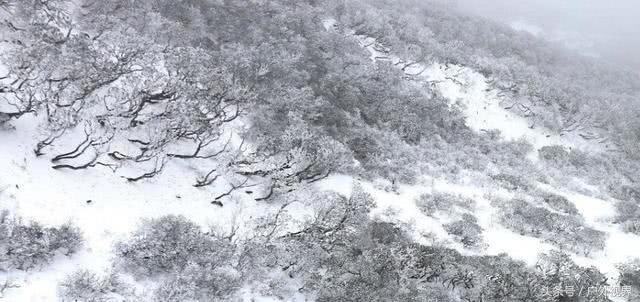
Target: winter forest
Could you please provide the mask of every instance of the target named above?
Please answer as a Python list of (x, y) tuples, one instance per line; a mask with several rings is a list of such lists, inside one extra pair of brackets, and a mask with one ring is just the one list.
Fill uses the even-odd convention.
[(605, 60), (584, 55), (546, 38), (429, 0), (0, 0), (0, 301), (131, 302), (241, 301), (398, 302), (640, 302), (640, 72)]

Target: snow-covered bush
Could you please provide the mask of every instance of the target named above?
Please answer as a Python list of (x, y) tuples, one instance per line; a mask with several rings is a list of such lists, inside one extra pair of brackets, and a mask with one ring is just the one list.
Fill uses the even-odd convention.
[(622, 200), (627, 200), (631, 202), (635, 202), (636, 204), (640, 203), (640, 184), (624, 184), (616, 187), (614, 192), (612, 192), (615, 197)]
[(617, 214), (613, 222), (620, 224), (624, 231), (640, 235), (640, 205), (638, 205), (637, 201), (625, 200), (619, 201), (616, 205)]
[[(580, 266), (572, 260), (572, 256), (560, 251), (552, 251), (540, 255), (536, 264), (536, 270), (541, 275), (543, 282), (539, 290), (543, 297), (552, 301), (589, 302), (611, 302), (608, 295), (595, 295), (577, 294), (581, 289), (586, 290), (589, 288), (599, 288), (602, 290), (604, 286), (608, 285), (608, 278), (595, 267), (586, 267)], [(574, 292), (570, 294), (567, 288), (572, 288)], [(554, 288), (561, 288), (561, 292), (554, 291)]]
[[(338, 262), (327, 267), (327, 273), (317, 285), (317, 301), (329, 302), (330, 301), (428, 301), (428, 298), (437, 298), (450, 302), (454, 295), (447, 288), (436, 282), (431, 283), (425, 280), (431, 274), (445, 273), (456, 270), (446, 257), (450, 251), (442, 250), (428, 250), (434, 254), (421, 253), (420, 247), (395, 243), (382, 245), (362, 246), (357, 244), (352, 246), (359, 248), (359, 253), (350, 255), (345, 253), (335, 260), (344, 260), (343, 266)], [(425, 267), (420, 260), (433, 261), (434, 267)], [(416, 257), (411, 257), (412, 253)]]
[(503, 173), (499, 173), (491, 176), (491, 178), (494, 180), (500, 185), (504, 187), (509, 190), (517, 191), (527, 191), (533, 187), (530, 180), (526, 178), (522, 175), (518, 175)]
[(137, 231), (133, 233), (130, 239), (120, 243), (116, 246), (116, 253), (124, 268), (142, 276), (150, 276), (164, 273), (184, 270), (190, 264), (205, 265), (225, 264), (232, 250), (232, 246), (227, 242), (213, 237), (204, 233), (198, 225), (181, 216), (170, 215), (159, 218), (144, 221)]
[[(395, 134), (377, 129), (365, 128), (357, 131), (351, 131), (353, 134), (344, 133), (345, 144), (350, 148), (363, 171), (362, 175), (370, 179), (383, 178), (389, 180), (394, 180), (399, 183), (412, 184), (414, 183), (425, 167), (422, 162), (421, 148), (418, 146), (412, 146), (403, 141)], [(356, 137), (352, 140), (350, 137)]]
[(52, 249), (57, 250), (64, 254), (68, 256), (76, 252), (81, 247), (83, 240), (80, 229), (72, 224), (67, 223), (58, 227), (49, 229), (50, 235), (49, 244)]
[(520, 199), (506, 200), (495, 199), (491, 204), (501, 209), (499, 216), (501, 224), (510, 229), (522, 235), (532, 236), (537, 237), (573, 252), (580, 253), (587, 255), (592, 251), (597, 250), (602, 250), (605, 246), (606, 234), (600, 231), (591, 228), (585, 225), (582, 219), (573, 215), (564, 215), (552, 212), (543, 207), (535, 206), (528, 202)]
[(301, 184), (315, 182), (324, 178), (332, 173), (349, 171), (353, 166), (352, 156), (349, 150), (341, 143), (331, 137), (316, 131), (309, 124), (294, 113), (289, 113), (285, 121), (278, 121), (281, 125), (274, 123), (269, 126), (268, 122), (256, 117), (256, 124), (255, 142), (258, 146), (258, 155), (254, 154), (239, 161), (236, 173), (246, 176), (257, 176), (269, 178), (272, 183), (268, 191), (279, 193), (287, 192)]
[(461, 196), (442, 192), (434, 192), (431, 194), (422, 194), (415, 202), (419, 209), (427, 216), (432, 216), (439, 211), (446, 211), (446, 213), (455, 213), (457, 209), (464, 209), (468, 210), (475, 207), (475, 201)]
[(369, 226), (369, 233), (372, 239), (383, 244), (388, 244), (396, 242), (400, 242), (406, 240), (406, 235), (402, 229), (394, 224), (393, 223), (377, 221), (372, 221)]
[(634, 259), (634, 260), (618, 265), (618, 268), (620, 272), (619, 283), (620, 287), (630, 287), (631, 291), (630, 295), (626, 297), (629, 301), (640, 301), (640, 259)]
[(483, 229), (477, 224), (477, 220), (475, 216), (474, 216), (467, 213), (463, 214), (461, 219), (447, 224), (443, 225), (444, 229), (462, 243), (465, 247), (469, 248), (473, 248), (478, 247), (482, 245), (482, 233)]
[(609, 165), (612, 159), (606, 157), (602, 157), (597, 154), (591, 154), (581, 151), (578, 149), (572, 149), (568, 154), (568, 162), (574, 167), (578, 169), (588, 169), (593, 168), (600, 169), (604, 166)]
[(242, 281), (240, 273), (233, 267), (230, 264), (224, 265), (219, 264), (202, 266), (195, 263), (191, 263), (181, 271), (174, 271), (171, 276), (163, 280), (159, 286), (154, 292), (154, 300), (159, 301), (173, 302), (192, 301), (201, 301), (224, 300), (237, 291)]
[(77, 270), (66, 277), (59, 285), (59, 297), (63, 301), (94, 302), (123, 301), (128, 301), (127, 298), (131, 296), (133, 292), (131, 286), (124, 282), (119, 275), (113, 272), (103, 277), (101, 277), (91, 271), (85, 270)]
[(58, 227), (45, 227), (35, 222), (24, 224), (21, 220), (10, 218), (8, 211), (3, 211), (0, 217), (0, 264), (4, 270), (12, 269), (27, 270), (35, 268), (49, 263), (56, 254), (70, 255), (76, 252), (81, 246), (83, 242), (80, 231), (77, 227), (69, 224)]
[(540, 192), (533, 197), (540, 200), (544, 204), (555, 210), (565, 214), (568, 214), (574, 216), (580, 215), (575, 205), (565, 197), (554, 193), (540, 191)]
[(116, 254), (121, 267), (141, 278), (146, 278), (154, 276), (165, 276), (156, 292), (158, 301), (211, 300), (225, 297), (237, 290), (240, 282), (240, 273), (234, 265), (234, 257), (235, 246), (227, 240), (218, 238), (203, 232), (199, 226), (183, 217), (171, 215), (145, 221), (130, 239), (117, 245)]
[(562, 165), (566, 163), (569, 157), (569, 152), (567, 152), (563, 146), (554, 145), (552, 146), (544, 146), (538, 150), (538, 156), (542, 159), (550, 162), (557, 165)]

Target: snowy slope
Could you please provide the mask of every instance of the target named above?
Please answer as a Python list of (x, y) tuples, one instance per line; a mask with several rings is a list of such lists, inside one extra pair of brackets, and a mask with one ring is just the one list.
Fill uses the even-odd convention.
[[(561, 135), (543, 127), (533, 125), (525, 118), (505, 108), (509, 105), (498, 89), (490, 86), (487, 78), (478, 72), (466, 67), (452, 64), (447, 65), (436, 62), (428, 64), (417, 62), (409, 62), (393, 54), (393, 50), (386, 49), (377, 42), (374, 38), (362, 35), (357, 35), (351, 30), (346, 30), (347, 34), (353, 36), (370, 54), (370, 58), (373, 62), (380, 61), (388, 61), (397, 66), (406, 66), (403, 70), (408, 77), (419, 84), (433, 87), (451, 102), (451, 106), (460, 106), (466, 117), (466, 125), (477, 132), (485, 130), (499, 130), (504, 140), (512, 140), (524, 139), (533, 145), (536, 151), (544, 146), (559, 145), (569, 148), (576, 148), (589, 152), (599, 152), (605, 150), (602, 145), (586, 140), (574, 132)], [(335, 19), (327, 19), (322, 22), (326, 30), (335, 30), (339, 26)], [(533, 153), (530, 158), (534, 160), (538, 157)]]
[[(483, 239), (487, 245), (486, 254), (493, 255), (504, 253), (515, 259), (521, 260), (533, 266), (541, 253), (558, 248), (537, 238), (519, 235), (494, 222), (496, 210), (486, 196), (513, 197), (510, 193), (498, 188), (479, 186), (472, 181), (464, 181), (454, 184), (442, 179), (434, 179), (426, 176), (420, 185), (412, 186), (401, 186), (396, 194), (378, 189), (372, 184), (363, 185), (376, 199), (382, 219), (410, 226), (418, 235), (416, 239), (421, 241), (420, 234), (431, 233), (439, 243), (456, 249), (463, 253), (469, 253), (451, 239), (442, 228), (443, 221), (437, 221), (421, 213), (415, 205), (416, 196), (435, 191), (462, 195), (477, 201), (475, 215), (484, 231)], [(422, 85), (429, 85), (437, 90), (454, 105), (460, 105), (464, 113), (467, 126), (476, 131), (498, 129), (505, 140), (526, 140), (537, 150), (545, 146), (560, 145), (569, 148), (576, 148), (586, 152), (604, 152), (605, 148), (574, 133), (562, 136), (542, 127), (532, 127), (526, 119), (504, 108), (505, 99), (500, 96), (500, 92), (489, 85), (489, 81), (481, 74), (467, 67), (435, 63), (428, 65), (413, 63), (403, 71), (412, 79)], [(572, 254), (575, 263), (586, 266), (595, 266), (613, 281), (620, 277), (616, 265), (637, 257), (637, 252), (640, 248), (640, 236), (622, 232), (619, 227), (611, 223), (615, 212), (613, 205), (616, 201), (612, 199), (599, 199), (566, 189), (539, 183), (538, 188), (567, 197), (585, 218), (586, 225), (607, 234), (606, 249), (588, 257)], [(406, 62), (393, 54), (393, 50), (385, 49), (372, 38), (365, 36), (358, 36), (347, 30), (369, 53), (373, 62), (384, 60), (400, 66)], [(323, 184), (324, 188), (345, 194), (349, 193), (348, 179), (343, 176), (327, 180)], [(334, 30), (339, 27), (334, 19), (326, 19), (323, 24), (327, 30)], [(595, 187), (589, 186), (593, 196), (604, 196)], [(535, 162), (538, 157), (535, 151), (528, 157)]]
[[(364, 189), (374, 197), (377, 207), (372, 215), (384, 221), (396, 223), (412, 233), (416, 241), (425, 244), (435, 244), (455, 249), (464, 255), (498, 255), (504, 253), (514, 259), (523, 261), (533, 267), (537, 263), (539, 255), (558, 248), (537, 238), (520, 235), (500, 225), (495, 215), (497, 211), (486, 197), (490, 195), (508, 198), (514, 195), (502, 189), (480, 186), (469, 180), (458, 183), (452, 183), (445, 180), (426, 177), (419, 184), (411, 186), (401, 185), (395, 192), (374, 183), (364, 182), (345, 175), (335, 175), (318, 184), (322, 189), (335, 191), (346, 196), (350, 195), (353, 182), (358, 181)], [(586, 225), (607, 233), (606, 246), (603, 251), (594, 253), (587, 257), (567, 252), (577, 264), (584, 266), (594, 266), (609, 278), (613, 285), (620, 275), (616, 265), (635, 258), (640, 247), (640, 236), (624, 233), (616, 226), (610, 223), (614, 213), (611, 200), (603, 200), (541, 184), (540, 188), (565, 196), (574, 204), (585, 218)], [(478, 223), (483, 229), (482, 238), (487, 248), (481, 251), (468, 250), (446, 233), (442, 225), (450, 221), (425, 216), (417, 207), (415, 201), (420, 194), (434, 192), (443, 192), (465, 196), (476, 201), (474, 214), (478, 219)], [(614, 301), (626, 301), (622, 298), (609, 297)]]
[[(40, 270), (16, 275), (12, 272), (11, 276), (20, 287), (6, 291), (4, 301), (56, 301), (56, 285), (70, 272), (80, 268), (87, 269), (100, 273), (108, 269), (111, 265), (113, 244), (129, 235), (144, 218), (158, 217), (169, 214), (183, 215), (204, 227), (217, 226), (226, 232), (236, 221), (265, 212), (261, 207), (265, 206), (241, 195), (234, 195), (221, 207), (210, 204), (214, 197), (227, 190), (227, 185), (222, 181), (213, 186), (200, 189), (192, 187), (202, 163), (190, 163), (186, 161), (171, 161), (164, 172), (153, 179), (130, 183), (107, 168), (101, 167), (77, 171), (53, 170), (47, 156), (36, 157), (32, 149), (40, 136), (37, 127), (37, 119), (26, 117), (12, 123), (17, 127), (12, 131), (0, 131), (0, 188), (6, 188), (0, 195), (0, 207), (27, 221), (37, 221), (45, 225), (56, 226), (70, 221), (79, 226), (86, 241), (83, 249), (70, 257), (60, 257), (51, 265)], [(49, 155), (68, 150), (72, 143), (61, 141), (53, 148), (46, 150)]]
[[(82, 229), (86, 244), (80, 252), (70, 257), (59, 256), (52, 264), (41, 269), (25, 273), (11, 273), (19, 288), (8, 289), (1, 301), (56, 301), (56, 285), (69, 273), (79, 268), (102, 272), (108, 270), (113, 260), (113, 245), (124, 238), (145, 218), (159, 217), (168, 214), (183, 215), (205, 227), (214, 226), (224, 230), (235, 224), (263, 214), (269, 206), (239, 192), (226, 199), (223, 207), (210, 204), (214, 197), (225, 191), (228, 185), (222, 180), (211, 187), (193, 188), (194, 178), (208, 169), (201, 162), (171, 161), (162, 174), (154, 178), (136, 183), (129, 183), (119, 175), (104, 167), (75, 171), (53, 170), (49, 160), (51, 155), (66, 151), (82, 137), (72, 136), (58, 142), (41, 157), (36, 157), (31, 149), (42, 136), (37, 117), (26, 116), (14, 122), (15, 130), (0, 132), (0, 206), (27, 221), (32, 220), (48, 225), (58, 225), (71, 221)], [(496, 209), (490, 204), (488, 195), (511, 198), (513, 194), (497, 187), (487, 187), (473, 181), (474, 175), (469, 176), (455, 183), (445, 179), (436, 179), (425, 175), (417, 185), (399, 185), (397, 189), (389, 189), (390, 185), (382, 180), (375, 183), (359, 180), (347, 175), (334, 175), (318, 183), (317, 187), (349, 196), (356, 181), (374, 197), (377, 206), (371, 215), (386, 221), (395, 222), (411, 231), (417, 241), (426, 244), (442, 244), (456, 249), (465, 254), (485, 253), (491, 255), (504, 253), (534, 266), (539, 254), (555, 247), (538, 239), (517, 234), (500, 225), (495, 218)], [(460, 66), (449, 66), (436, 63), (427, 66), (416, 64), (406, 70), (419, 84), (432, 85), (455, 106), (461, 106), (467, 118), (467, 125), (477, 131), (492, 129), (500, 130), (505, 140), (525, 139), (537, 148), (550, 145), (559, 145), (591, 151), (599, 151), (600, 147), (578, 137), (560, 136), (540, 127), (531, 128), (527, 120), (504, 108), (498, 91), (490, 87), (486, 78), (473, 70)], [(609, 237), (604, 251), (589, 258), (573, 255), (577, 263), (597, 266), (613, 280), (617, 277), (616, 264), (632, 257), (640, 248), (640, 237), (623, 233), (610, 222), (613, 212), (613, 200), (598, 199), (574, 192), (539, 184), (540, 188), (565, 196), (576, 205), (588, 225), (607, 233)], [(483, 239), (487, 246), (483, 251), (467, 250), (443, 229), (446, 218), (430, 218), (419, 211), (415, 201), (422, 193), (447, 192), (471, 198), (477, 202), (473, 212), (483, 230)], [(396, 63), (402, 59), (380, 51), (369, 37), (355, 36), (376, 61), (383, 56)], [(325, 20), (324, 25), (328, 30), (335, 26), (335, 20)], [(256, 298), (247, 292), (246, 300)]]

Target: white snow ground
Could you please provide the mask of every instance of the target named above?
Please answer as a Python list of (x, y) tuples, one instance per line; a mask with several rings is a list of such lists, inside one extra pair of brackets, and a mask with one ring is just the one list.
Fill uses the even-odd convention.
[[(0, 189), (4, 189), (0, 194), (0, 208), (10, 210), (12, 214), (26, 221), (36, 221), (49, 226), (61, 225), (69, 221), (80, 227), (86, 242), (82, 250), (71, 257), (60, 256), (50, 265), (36, 271), (0, 276), (0, 281), (9, 276), (20, 287), (5, 291), (4, 301), (56, 301), (56, 286), (69, 273), (79, 268), (101, 273), (109, 269), (113, 255), (113, 244), (129, 235), (144, 218), (152, 218), (170, 214), (183, 215), (204, 227), (217, 226), (225, 230), (233, 225), (234, 219), (242, 225), (242, 221), (248, 217), (261, 214), (265, 205), (248, 198), (234, 195), (232, 202), (225, 201), (224, 208), (210, 204), (214, 197), (226, 190), (222, 181), (221, 185), (198, 189), (193, 187), (200, 164), (183, 161), (171, 161), (163, 173), (152, 179), (131, 184), (107, 168), (100, 167), (76, 171), (54, 170), (47, 156), (36, 157), (33, 150), (38, 137), (37, 120), (29, 116), (13, 122), (17, 129), (9, 131), (0, 131)], [(50, 154), (71, 149), (73, 145), (59, 141), (54, 148), (45, 150)], [(76, 142), (83, 139), (75, 136)]]

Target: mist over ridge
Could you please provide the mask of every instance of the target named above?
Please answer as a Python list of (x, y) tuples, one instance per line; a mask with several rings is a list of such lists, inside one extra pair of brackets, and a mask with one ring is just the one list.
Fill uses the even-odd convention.
[(560, 42), (569, 48), (588, 56), (599, 57), (617, 64), (638, 70), (640, 66), (640, 34), (640, 20), (639, 16), (640, 6), (637, 1), (625, 0), (607, 2), (603, 1), (579, 0), (556, 1), (548, 0), (535, 1), (519, 0), (514, 1), (502, 0), (438, 0), (467, 13), (475, 14), (508, 24), (519, 30), (526, 30), (548, 40)]

